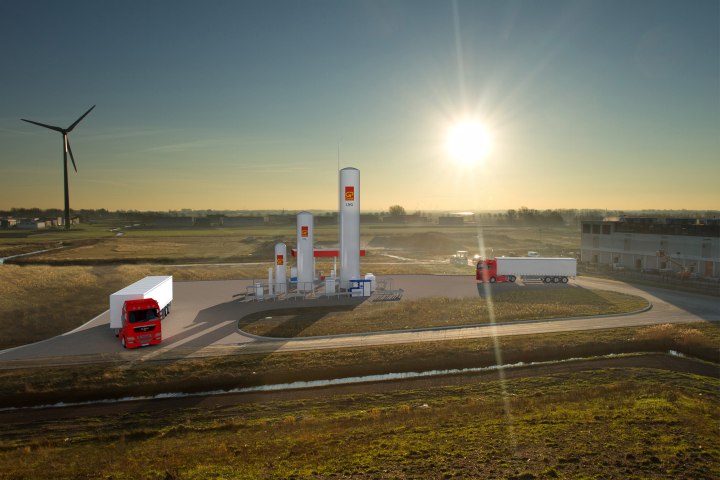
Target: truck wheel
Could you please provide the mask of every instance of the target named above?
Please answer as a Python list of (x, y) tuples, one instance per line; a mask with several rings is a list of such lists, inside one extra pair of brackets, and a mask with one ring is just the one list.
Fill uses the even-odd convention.
[(508, 278), (511, 283), (514, 283), (516, 281), (516, 277), (514, 276), (509, 276), (509, 278)]
[(492, 283), (496, 283), (496, 278), (494, 277), (490, 277), (489, 282)]
[(566, 277), (562, 277), (561, 279), (562, 283), (567, 284), (568, 282), (568, 278)]
[(126, 341), (124, 336), (122, 337), (121, 338), (121, 343), (123, 347), (123, 348), (127, 349)]
[(544, 283), (549, 283), (551, 282), (551, 278), (549, 277), (544, 277), (543, 280)]
[(560, 280), (559, 277), (553, 277), (552, 279), (553, 283), (559, 283)]

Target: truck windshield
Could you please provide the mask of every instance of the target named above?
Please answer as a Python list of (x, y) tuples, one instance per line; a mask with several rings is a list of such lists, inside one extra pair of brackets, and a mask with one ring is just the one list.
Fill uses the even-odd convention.
[(137, 323), (150, 321), (159, 319), (159, 313), (157, 309), (148, 309), (146, 310), (140, 310), (132, 311), (128, 312), (128, 319), (130, 323)]

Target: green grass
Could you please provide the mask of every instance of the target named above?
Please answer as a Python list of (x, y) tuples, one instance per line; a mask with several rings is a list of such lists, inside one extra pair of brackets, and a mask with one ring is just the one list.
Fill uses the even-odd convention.
[(296, 400), (273, 400), (272, 396), (230, 405), (176, 408), (146, 412), (140, 407), (106, 415), (35, 422), (31, 418), (5, 425), (0, 447), (0, 478), (67, 479), (103, 478), (126, 479), (293, 478), (651, 478), (679, 479), (718, 478), (720, 474), (720, 452), (717, 442), (720, 382), (716, 379), (680, 373), (634, 368), (594, 370), (500, 381), (494, 380), (410, 390), (405, 389), (349, 394), (308, 395)]
[(447, 298), (430, 298), (387, 304), (377, 304), (367, 303), (352, 311), (332, 312), (325, 310), (296, 311), (288, 310), (266, 311), (244, 317), (239, 323), (240, 329), (256, 335), (275, 337), (301, 337), (394, 330), (481, 324), (490, 323), (492, 313), (496, 323), (528, 320), (623, 313), (636, 311), (648, 306), (647, 300), (639, 297), (609, 291), (569, 288), (548, 290), (531, 290), (520, 292), (503, 292), (493, 295), (491, 302), (484, 298), (451, 299)]

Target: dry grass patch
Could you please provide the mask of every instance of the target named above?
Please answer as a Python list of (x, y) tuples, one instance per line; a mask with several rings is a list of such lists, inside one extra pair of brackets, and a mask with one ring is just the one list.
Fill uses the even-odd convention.
[(698, 329), (681, 325), (671, 324), (660, 324), (647, 327), (637, 332), (634, 339), (642, 341), (665, 342), (689, 347), (710, 346), (710, 339), (702, 332)]
[(59, 264), (80, 261), (84, 264), (125, 261), (149, 261), (180, 262), (187, 260), (199, 260), (203, 259), (217, 261), (245, 259), (256, 251), (257, 245), (252, 242), (247, 242), (243, 235), (228, 237), (215, 236), (209, 237), (135, 237), (129, 236), (101, 239), (91, 244), (36, 255), (22, 261), (31, 263), (48, 262)]

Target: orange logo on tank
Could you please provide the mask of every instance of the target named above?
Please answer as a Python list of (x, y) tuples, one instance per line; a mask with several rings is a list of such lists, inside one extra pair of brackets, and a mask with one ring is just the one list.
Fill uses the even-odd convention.
[(304, 238), (308, 238), (309, 232), (309, 227), (307, 226), (302, 226), (301, 229), (301, 237)]
[(345, 186), (345, 201), (354, 201), (355, 194), (354, 193), (354, 186)]
[(276, 263), (279, 267), (280, 266), (284, 265), (284, 260), (283, 255), (280, 255), (280, 254), (276, 256)]

